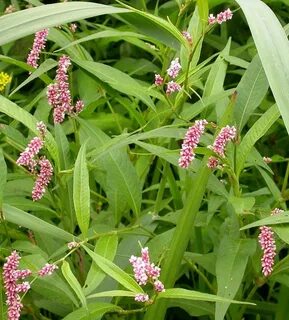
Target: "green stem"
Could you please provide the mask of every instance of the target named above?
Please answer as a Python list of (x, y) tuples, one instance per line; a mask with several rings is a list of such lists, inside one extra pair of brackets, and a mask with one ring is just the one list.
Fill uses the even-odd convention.
[(281, 192), (282, 196), (285, 192), (287, 187), (289, 174), (289, 161), (287, 164), (285, 175), (282, 186)]
[[(180, 219), (177, 225), (170, 244), (170, 247), (166, 256), (161, 275), (161, 279), (165, 285), (166, 288), (172, 288), (177, 278), (183, 256), (188, 244), (197, 214), (202, 201), (210, 173), (210, 171), (207, 166), (207, 157), (205, 157), (202, 163), (202, 166), (194, 182), (193, 186), (190, 190), (180, 217)], [(166, 302), (159, 300), (149, 308), (145, 315), (144, 320), (156, 319), (160, 320), (164, 319), (166, 308)]]

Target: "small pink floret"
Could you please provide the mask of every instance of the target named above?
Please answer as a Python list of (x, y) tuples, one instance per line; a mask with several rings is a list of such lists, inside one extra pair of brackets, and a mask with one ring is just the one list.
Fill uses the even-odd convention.
[(155, 79), (154, 84), (157, 86), (161, 86), (163, 84), (164, 80), (159, 74), (155, 74)]
[(232, 11), (229, 8), (224, 11), (217, 14), (217, 17), (216, 17), (212, 14), (209, 15), (208, 19), (208, 23), (211, 25), (216, 23), (221, 24), (224, 22), (225, 22), (232, 19), (233, 15)]
[(210, 169), (214, 169), (219, 165), (219, 161), (216, 157), (212, 156), (210, 157), (209, 157), (207, 165)]
[(139, 293), (141, 294), (136, 294), (135, 297), (135, 301), (140, 302), (147, 302), (149, 300), (149, 296), (147, 294)]
[(191, 44), (192, 42), (192, 38), (191, 34), (187, 31), (182, 31), (182, 34), (185, 39)]
[(174, 79), (177, 77), (179, 73), (182, 68), (179, 62), (179, 58), (174, 58), (176, 59), (172, 60), (170, 66), (167, 70), (167, 72), (170, 77)]
[(173, 81), (171, 81), (167, 83), (166, 94), (169, 95), (175, 92), (179, 92), (181, 90), (181, 86), (177, 83)]

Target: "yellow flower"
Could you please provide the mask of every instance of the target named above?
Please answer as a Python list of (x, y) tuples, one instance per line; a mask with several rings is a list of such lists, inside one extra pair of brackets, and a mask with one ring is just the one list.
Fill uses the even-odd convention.
[(4, 72), (0, 72), (0, 92), (3, 91), (6, 85), (11, 82), (12, 78), (8, 74)]

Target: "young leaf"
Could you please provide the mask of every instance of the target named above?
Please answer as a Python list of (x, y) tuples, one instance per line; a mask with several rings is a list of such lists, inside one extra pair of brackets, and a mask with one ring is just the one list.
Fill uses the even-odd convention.
[(66, 280), (76, 294), (80, 301), (83, 307), (87, 307), (86, 299), (83, 292), (81, 287), (78, 281), (72, 272), (70, 268), (70, 266), (68, 262), (64, 260), (61, 269), (63, 275)]
[(73, 179), (73, 197), (74, 205), (77, 221), (82, 232), (85, 237), (88, 230), (90, 218), (90, 197), (89, 178), (89, 174), (86, 161), (86, 142), (81, 147), (78, 154), (75, 164)]
[(82, 246), (85, 250), (99, 267), (104, 272), (122, 285), (129, 290), (136, 293), (142, 293), (143, 289), (138, 285), (136, 281), (125, 272), (112, 262), (109, 260), (95, 253), (85, 246)]

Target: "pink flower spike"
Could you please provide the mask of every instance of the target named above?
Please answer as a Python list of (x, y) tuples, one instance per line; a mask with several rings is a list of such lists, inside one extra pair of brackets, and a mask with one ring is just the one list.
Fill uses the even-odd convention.
[(154, 288), (156, 292), (164, 292), (165, 290), (163, 283), (159, 280), (156, 280), (154, 283)]
[(199, 142), (201, 137), (205, 130), (205, 126), (209, 123), (205, 120), (197, 120), (194, 125), (190, 127), (186, 133), (185, 137), (182, 144), (182, 148), (180, 153), (180, 157), (178, 162), (180, 167), (183, 168), (188, 168), (190, 164), (193, 160), (195, 157), (194, 149), (196, 148)]
[(7, 314), (7, 320), (16, 320), (20, 319), (21, 310), (23, 306), (20, 299), (19, 292), (27, 292), (31, 286), (28, 282), (24, 282), (18, 285), (17, 280), (22, 278), (18, 276), (22, 273), (23, 276), (29, 274), (28, 270), (18, 270), (20, 258), (19, 254), (15, 251), (13, 251), (10, 256), (6, 258), (6, 261), (3, 266), (3, 277), (5, 292), (7, 298), (6, 303), (8, 307)]
[(27, 269), (23, 270), (16, 270), (14, 273), (14, 277), (15, 275), (16, 280), (22, 279), (22, 280), (26, 278), (27, 277), (31, 276), (32, 272), (31, 270)]
[(19, 165), (26, 166), (32, 171), (34, 171), (35, 167), (36, 164), (34, 159), (33, 159), (39, 152), (43, 146), (43, 140), (38, 137), (34, 137), (30, 142), (26, 148), (20, 155), (16, 162)]
[(163, 84), (164, 80), (159, 74), (155, 74), (155, 79), (154, 84), (157, 86), (161, 86)]
[(168, 82), (166, 90), (166, 94), (169, 95), (175, 92), (179, 92), (181, 90), (181, 86), (177, 83), (173, 81), (169, 81), (171, 82)]
[(168, 75), (174, 79), (178, 76), (179, 73), (182, 68), (179, 62), (179, 58), (174, 58), (176, 59), (172, 60), (170, 66), (167, 70)]
[(32, 49), (29, 54), (27, 60), (27, 64), (28, 64), (33, 67), (36, 68), (38, 67), (38, 62), (40, 55), (41, 51), (45, 48), (46, 40), (46, 39), (48, 35), (48, 29), (46, 29), (36, 32)]
[(258, 237), (259, 239), (259, 243), (263, 252), (263, 256), (261, 260), (262, 268), (262, 272), (266, 278), (268, 276), (272, 273), (274, 264), (274, 258), (276, 254), (276, 248), (274, 236), (274, 232), (272, 231), (271, 227), (263, 226), (261, 227), (260, 228), (260, 233)]
[(44, 267), (42, 267), (42, 269), (38, 271), (38, 275), (42, 277), (44, 277), (42, 276), (52, 275), (55, 270), (58, 269), (58, 266), (54, 264), (52, 264), (46, 263)]
[(211, 156), (212, 157), (209, 157), (207, 165), (209, 167), (207, 168), (214, 169), (219, 165), (219, 160), (215, 157)]
[(225, 148), (228, 142), (234, 139), (236, 135), (236, 128), (233, 126), (231, 127), (227, 125), (227, 126), (222, 128), (220, 132), (216, 138), (213, 144), (213, 146), (209, 146), (209, 148), (213, 150), (215, 153), (222, 157), (225, 157)]
[(140, 302), (147, 302), (149, 300), (149, 296), (147, 294), (139, 293), (141, 294), (136, 294), (135, 297), (135, 301)]
[(48, 185), (51, 180), (53, 173), (53, 168), (49, 160), (44, 157), (39, 161), (40, 169), (40, 171), (37, 177), (34, 187), (32, 191), (32, 197), (33, 201), (36, 201), (41, 199), (45, 192), (45, 189)]
[(191, 44), (192, 42), (192, 38), (191, 34), (187, 31), (182, 31), (182, 34), (185, 39)]
[(210, 14), (208, 18), (208, 23), (211, 25), (216, 23), (216, 17), (212, 14)]

